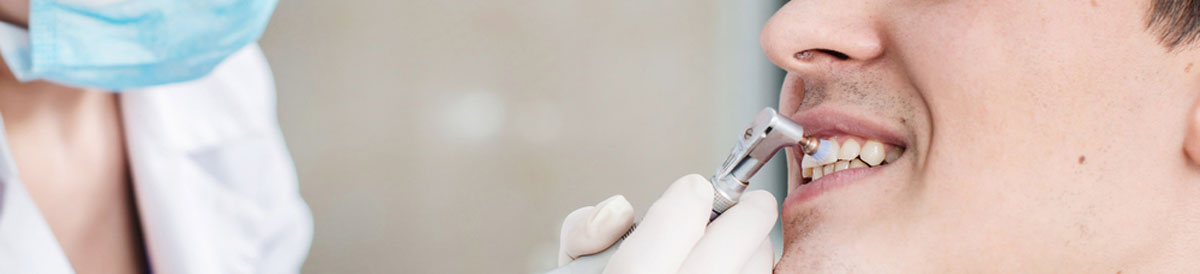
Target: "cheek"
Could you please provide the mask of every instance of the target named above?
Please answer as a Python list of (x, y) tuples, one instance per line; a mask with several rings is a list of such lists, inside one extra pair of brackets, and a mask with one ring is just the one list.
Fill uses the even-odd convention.
[[(1146, 118), (1136, 105), (1158, 104), (1142, 96), (1131, 96), (1130, 90), (1160, 88), (1137, 83), (1154, 81), (1154, 67), (1163, 64), (1151, 61), (1159, 56), (1139, 56), (1129, 53), (1162, 51), (1152, 43), (1129, 42), (1130, 37), (1147, 39), (1134, 18), (1105, 18), (1101, 11), (1093, 11), (1086, 1), (1049, 1), (983, 3), (961, 1), (935, 6), (936, 11), (921, 11), (940, 15), (899, 18), (904, 30), (921, 30), (899, 34), (905, 39), (895, 42), (896, 53), (906, 66), (905, 71), (926, 102), (932, 124), (927, 159), (921, 167), (927, 180), (974, 181), (969, 185), (955, 184), (948, 186), (987, 190), (1001, 201), (1011, 193), (1035, 186), (1043, 192), (1054, 190), (1041, 181), (1072, 180), (1080, 173), (1077, 157), (1101, 151), (1113, 151), (1113, 142), (1123, 142), (1148, 129), (1133, 122)], [(1078, 10), (1078, 15), (1062, 15), (1061, 10)], [(1118, 9), (1135, 7), (1108, 7)]]
[[(932, 123), (926, 160), (921, 164), (921, 192), (916, 211), (923, 215), (921, 229), (930, 238), (956, 237), (961, 245), (945, 252), (967, 254), (989, 245), (991, 252), (1010, 250), (1049, 250), (1039, 254), (1047, 257), (1068, 256), (1043, 247), (1085, 248), (1076, 240), (1089, 234), (1103, 234), (1108, 213), (1120, 215), (1123, 196), (1152, 194), (1124, 183), (1137, 179), (1122, 169), (1139, 166), (1121, 162), (1120, 157), (1145, 153), (1138, 148), (1113, 146), (1137, 140), (1146, 132), (1170, 132), (1169, 127), (1137, 121), (1165, 119), (1172, 115), (1149, 106), (1173, 107), (1179, 103), (1129, 93), (1135, 89), (1170, 90), (1169, 81), (1160, 78), (1161, 50), (1140, 28), (1137, 17), (1104, 17), (1102, 12), (1065, 3), (1025, 3), (1027, 7), (968, 1), (940, 5), (914, 14), (940, 14), (898, 19), (897, 30), (921, 30), (897, 34), (896, 53), (906, 66), (905, 71), (927, 104)], [(1169, 156), (1170, 145), (1149, 147)], [(1080, 10), (1076, 15), (1061, 15), (1061, 10)], [(1133, 6), (1106, 8), (1135, 10)]]

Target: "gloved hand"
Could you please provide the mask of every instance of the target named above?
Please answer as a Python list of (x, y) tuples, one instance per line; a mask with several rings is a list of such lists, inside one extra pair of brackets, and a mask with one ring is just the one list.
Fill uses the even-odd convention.
[[(760, 190), (745, 192), (737, 205), (731, 208), (710, 224), (708, 222), (714, 196), (712, 185), (703, 176), (692, 174), (678, 179), (650, 208), (637, 228), (619, 247), (605, 269), (605, 273), (771, 273), (774, 260), (773, 247), (767, 236), (778, 217), (775, 199), (770, 193)], [(560, 238), (559, 265), (563, 265), (578, 257), (602, 251), (617, 241), (632, 224), (633, 216), (632, 206), (618, 194), (597, 205), (581, 208), (571, 213), (564, 221)]]

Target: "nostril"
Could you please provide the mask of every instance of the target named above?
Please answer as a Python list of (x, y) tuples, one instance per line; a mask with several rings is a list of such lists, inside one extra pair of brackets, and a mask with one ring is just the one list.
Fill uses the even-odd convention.
[(843, 53), (834, 50), (824, 49), (816, 49), (812, 50), (806, 50), (799, 52), (795, 54), (795, 58), (799, 60), (805, 61), (809, 61), (814, 58), (816, 54), (825, 54), (833, 57), (839, 60), (848, 60), (849, 56)]
[(838, 59), (839, 60), (845, 60), (849, 59), (849, 56), (843, 53), (837, 51), (824, 49), (821, 49), (820, 52), (828, 54)]
[(805, 50), (795, 54), (795, 58), (802, 61), (808, 61), (812, 59), (814, 54), (812, 50)]

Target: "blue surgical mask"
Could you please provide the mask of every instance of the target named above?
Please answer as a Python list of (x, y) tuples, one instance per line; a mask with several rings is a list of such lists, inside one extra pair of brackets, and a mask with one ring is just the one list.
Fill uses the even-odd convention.
[(20, 82), (43, 80), (71, 86), (97, 88), (115, 91), (193, 80), (206, 75), (225, 58), (259, 39), (278, 0), (31, 0), (28, 31), (0, 22), (0, 52), (9, 68)]

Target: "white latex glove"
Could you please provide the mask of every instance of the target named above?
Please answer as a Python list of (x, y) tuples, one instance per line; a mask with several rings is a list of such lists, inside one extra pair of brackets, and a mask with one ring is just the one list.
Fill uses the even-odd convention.
[(559, 267), (581, 256), (598, 253), (608, 248), (629, 230), (633, 223), (634, 213), (632, 206), (622, 195), (615, 195), (601, 202), (595, 206), (587, 206), (571, 212), (564, 220), (560, 234)]
[[(678, 179), (651, 207), (638, 227), (619, 247), (605, 269), (605, 273), (771, 273), (775, 256), (768, 235), (778, 217), (775, 199), (770, 193), (759, 190), (744, 193), (738, 205), (729, 209), (712, 223), (708, 224), (714, 192), (711, 184), (703, 176), (692, 174)], [(560, 266), (579, 256), (600, 252), (616, 241), (632, 223), (632, 208), (621, 196), (615, 196), (594, 207), (581, 208), (570, 214), (564, 222), (560, 242)], [(611, 207), (616, 214), (599, 214), (597, 210), (604, 211)], [(594, 216), (620, 216), (599, 218)]]

